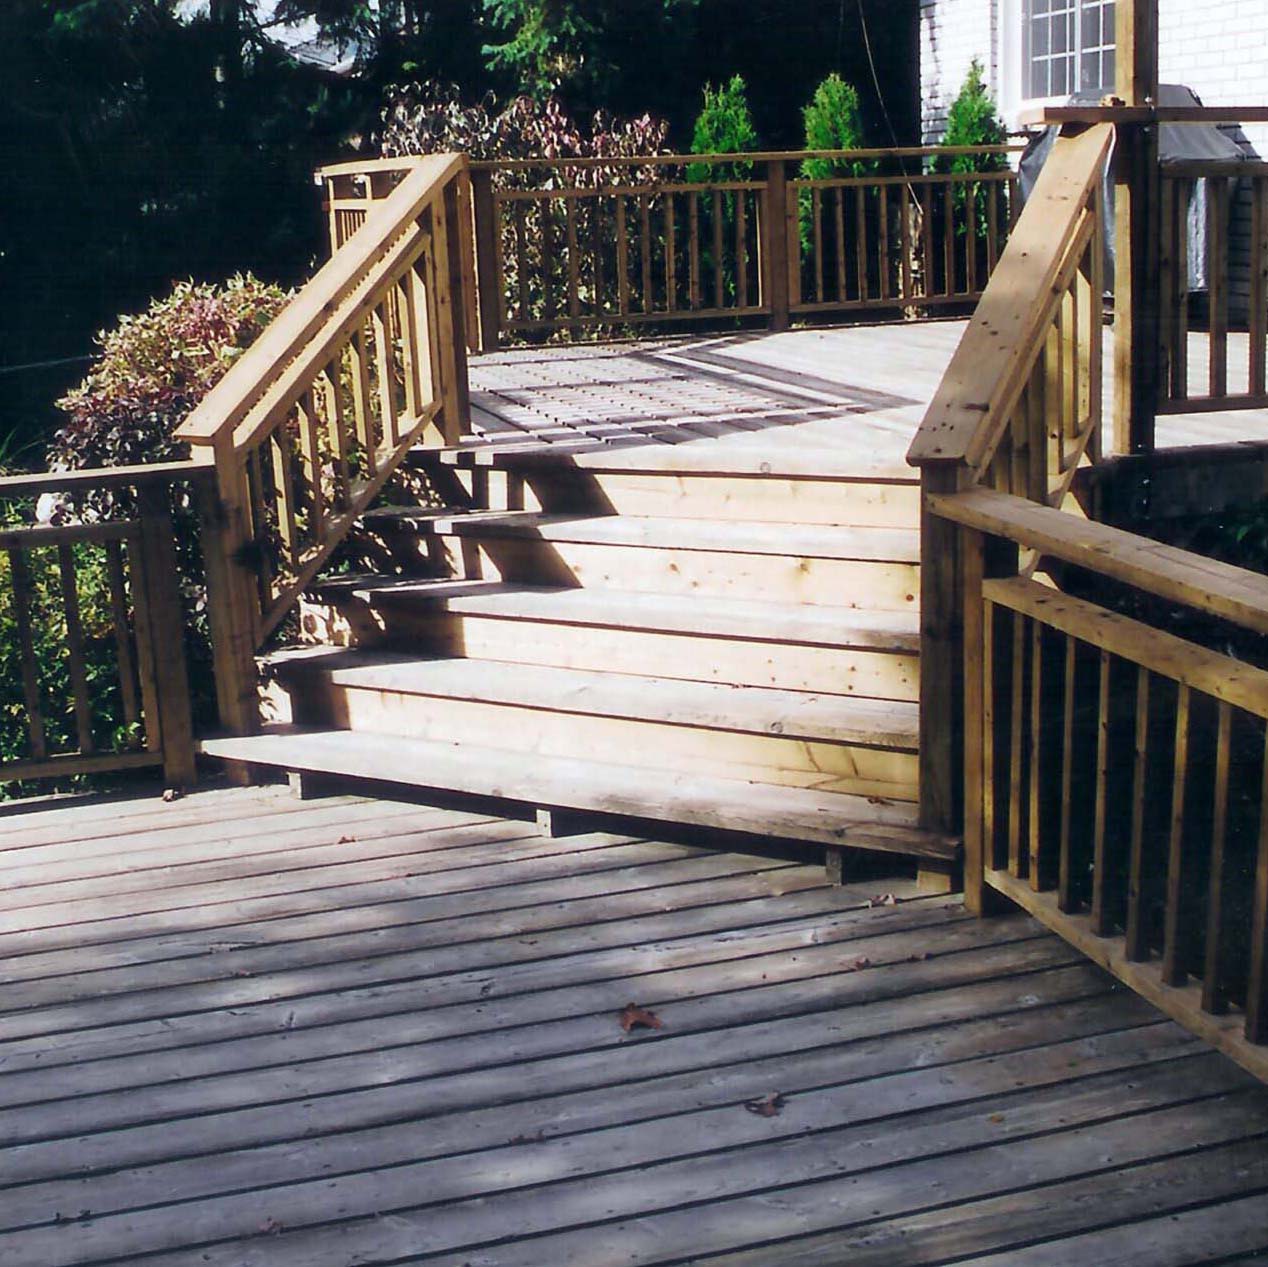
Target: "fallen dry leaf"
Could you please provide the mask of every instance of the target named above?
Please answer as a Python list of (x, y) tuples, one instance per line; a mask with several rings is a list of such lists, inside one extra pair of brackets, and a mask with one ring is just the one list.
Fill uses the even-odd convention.
[(345, 835), (339, 838), (337, 842), (339, 844), (355, 843), (357, 839), (355, 836)]
[(926, 951), (908, 955), (908, 962), (916, 962), (930, 959), (932, 956), (931, 952)]
[(183, 794), (180, 789), (169, 787), (164, 790), (162, 794), (162, 801), (170, 803), (182, 798)]
[(744, 1106), (747, 1111), (756, 1115), (769, 1118), (778, 1115), (786, 1104), (786, 1099), (781, 1093), (773, 1092), (757, 1100), (745, 1102)]
[(844, 966), (842, 971), (849, 972), (859, 971), (870, 967), (871, 963), (870, 959), (866, 957), (860, 956), (851, 963)]
[(624, 1032), (628, 1033), (636, 1028), (663, 1029), (663, 1021), (652, 1011), (632, 1003), (628, 1003), (619, 1015), (619, 1022)]
[(886, 893), (871, 897), (868, 903), (869, 907), (895, 906), (899, 904), (900, 900), (897, 896), (892, 893)]

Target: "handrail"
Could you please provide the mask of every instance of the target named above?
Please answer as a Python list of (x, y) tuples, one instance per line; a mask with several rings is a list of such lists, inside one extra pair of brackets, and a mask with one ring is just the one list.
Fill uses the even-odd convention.
[(38, 472), (27, 474), (0, 476), (0, 498), (34, 495), (49, 492), (90, 491), (169, 484), (176, 481), (199, 479), (206, 475), (206, 468), (188, 460), (101, 468), (84, 468)]
[(1015, 496), (980, 487), (957, 493), (930, 495), (929, 510), (940, 518), (988, 535), (1004, 538), (1025, 549), (1089, 570), (1156, 596), (1228, 621), (1261, 635), (1268, 635), (1268, 577), (1104, 524), (1075, 517)]
[(210, 444), (237, 425), (260, 396), (330, 318), (331, 312), (350, 296), (372, 284), (384, 250), (413, 224), (441, 189), (465, 170), (462, 155), (444, 154), (419, 160), (407, 178), (376, 206), (374, 215), (332, 256), (205, 397), (175, 433), (176, 438), (197, 445)]
[(914, 465), (957, 462), (977, 472), (992, 453), (1035, 364), (1065, 288), (1062, 284), (1088, 246), (1088, 235), (1095, 226), (1095, 213), (1088, 210), (1099, 189), (1112, 138), (1111, 127), (1102, 124), (1076, 136), (1058, 139), (910, 447), (907, 459)]
[[(1026, 145), (1013, 143), (991, 145), (941, 146), (765, 151), (693, 154), (679, 153), (650, 155), (559, 158), (538, 158), (471, 160), (472, 171), (523, 170), (547, 167), (558, 168), (585, 168), (615, 166), (672, 166), (696, 164), (718, 165), (740, 162), (799, 161), (806, 159), (859, 160), (894, 158), (1009, 154), (1025, 151)], [(318, 179), (404, 170), (421, 160), (412, 155), (385, 158), (353, 160), (322, 166), (315, 172)]]
[(460, 155), (435, 155), (419, 161), (387, 196), (374, 202), (361, 224), (177, 430), (176, 437), (190, 443), (196, 462), (215, 466), (215, 491), (203, 499), (202, 514), (220, 715), (225, 728), (245, 734), (259, 725), (254, 652), (279, 624), (411, 448), (421, 439), (456, 444), (468, 424), (465, 333), (471, 299), (470, 189), (466, 159)]

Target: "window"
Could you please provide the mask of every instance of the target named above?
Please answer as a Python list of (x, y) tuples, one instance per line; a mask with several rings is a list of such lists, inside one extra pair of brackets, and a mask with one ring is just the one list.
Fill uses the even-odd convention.
[(1115, 74), (1114, 51), (1115, 29), (1114, 0), (1024, 0), (1023, 38), (1024, 42), (1025, 96), (1032, 98), (1063, 97), (1078, 91), (1106, 91), (1113, 87)]

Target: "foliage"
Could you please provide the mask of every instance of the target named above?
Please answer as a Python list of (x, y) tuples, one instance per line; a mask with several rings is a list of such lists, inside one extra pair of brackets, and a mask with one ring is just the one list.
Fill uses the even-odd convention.
[[(390, 157), (462, 150), (474, 159), (550, 159), (619, 157), (666, 153), (667, 124), (646, 114), (632, 119), (618, 119), (605, 111), (594, 112), (587, 129), (571, 117), (557, 97), (540, 102), (522, 94), (499, 110), (496, 98), (490, 93), (475, 105), (464, 105), (457, 85), (414, 83), (394, 89), (382, 113), (380, 144), (382, 155)], [(573, 172), (576, 179), (602, 183), (618, 169), (600, 167)]]
[[(803, 112), (806, 150), (864, 149), (865, 141), (858, 91), (834, 72), (821, 82)], [(801, 176), (814, 180), (863, 175), (873, 165), (865, 160), (846, 160), (827, 158), (806, 158), (801, 165)]]
[[(695, 154), (738, 153), (756, 150), (758, 139), (747, 97), (747, 89), (743, 77), (737, 74), (727, 83), (715, 89), (707, 84), (703, 92), (703, 106), (695, 121), (690, 152)], [(704, 182), (710, 179), (749, 179), (752, 171), (752, 163), (738, 162), (732, 165), (691, 164), (686, 171), (691, 182)]]
[[(995, 103), (983, 81), (983, 66), (975, 57), (960, 91), (949, 110), (946, 131), (941, 144), (947, 147), (1002, 145), (1007, 142), (1007, 132), (999, 117)], [(954, 172), (970, 172), (976, 170), (1003, 170), (1007, 165), (1006, 154), (989, 155), (953, 155), (939, 156), (936, 170)]]
[(560, 94), (575, 108), (590, 109), (615, 98), (620, 105), (629, 99), (630, 81), (644, 78), (647, 54), (664, 58), (685, 43), (679, 23), (694, 10), (699, 0), (483, 0), (482, 7), (487, 29), (506, 38), (484, 45), (490, 69), (505, 76), (517, 89), (540, 99)]
[(185, 456), (185, 448), (171, 437), (174, 430), (283, 306), (289, 296), (278, 287), (239, 273), (222, 287), (183, 281), (139, 315), (123, 315), (114, 329), (99, 334), (100, 358), (86, 379), (57, 403), (69, 419), (55, 437), (49, 454), (51, 469), (71, 469), (165, 461)]

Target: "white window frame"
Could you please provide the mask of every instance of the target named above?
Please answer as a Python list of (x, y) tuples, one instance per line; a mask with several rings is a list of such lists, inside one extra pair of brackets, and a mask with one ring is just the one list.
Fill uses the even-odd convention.
[[(1028, 97), (1029, 67), (1025, 59), (1024, 16), (1025, 0), (995, 0), (1000, 9), (1000, 76), (999, 101), (1008, 126), (1017, 127), (1017, 115), (1024, 109), (1063, 103), (1067, 94), (1051, 97)], [(1080, 72), (1081, 58), (1081, 4), (1076, 13), (1076, 37), (1074, 64), (1076, 75)]]

